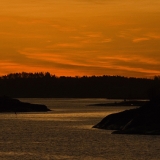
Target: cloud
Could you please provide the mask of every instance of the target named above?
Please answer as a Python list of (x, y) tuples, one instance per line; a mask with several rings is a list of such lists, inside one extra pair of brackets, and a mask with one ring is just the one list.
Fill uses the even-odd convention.
[(56, 72), (58, 76), (63, 75), (67, 75), (68, 73), (68, 77), (70, 75), (74, 75), (73, 71), (67, 71), (66, 73), (66, 69), (63, 69), (59, 68), (57, 73), (57, 69), (56, 67), (54, 68), (50, 66), (45, 66), (44, 68), (44, 65), (35, 63), (36, 64), (26, 64), (18, 63), (10, 61), (0, 61), (0, 68), (1, 68), (0, 72), (0, 76), (1, 76), (12, 73), (30, 72), (34, 73), (35, 72), (49, 72), (53, 74), (56, 74)]
[[(156, 59), (138, 55), (134, 56), (135, 55), (131, 56), (114, 55), (112, 56), (99, 56), (97, 59), (97, 64), (99, 64), (99, 66), (103, 66), (109, 73), (113, 75), (114, 72), (115, 73), (119, 73), (116, 75), (121, 75), (136, 76), (134, 75), (141, 77), (150, 77), (155, 75), (159, 75), (160, 73), (160, 69), (159, 71), (160, 65), (158, 59)], [(112, 70), (113, 73), (112, 73), (110, 71)]]
[(153, 73), (159, 73), (156, 71), (160, 70), (160, 58), (159, 54), (160, 48), (159, 44), (160, 36), (160, 29), (159, 14), (160, 12), (158, 8), (160, 3), (156, 0), (152, 4), (149, 0), (136, 1), (138, 2), (124, 0), (123, 2), (116, 0), (110, 1), (106, 0), (102, 1), (94, 0), (72, 0), (67, 2), (63, 0), (57, 1), (49, 0), (43, 1), (34, 0), (34, 2), (17, 0), (10, 2), (3, 0), (0, 7), (1, 11), (0, 20), (1, 24), (0, 29), (0, 59), (13, 60), (8, 65), (2, 64), (7, 70), (13, 71), (13, 69), (18, 70), (35, 69), (35, 71), (42, 69), (54, 72), (58, 74), (63, 72), (65, 74), (71, 73), (78, 74), (114, 74), (137, 75), (145, 75)]
[(102, 40), (102, 43), (107, 43), (112, 42), (112, 39), (110, 38), (106, 38)]
[(56, 43), (58, 44), (48, 45), (47, 48), (62, 48), (60, 49), (67, 48), (78, 48), (82, 47), (82, 45), (77, 43)]
[(159, 61), (153, 58), (149, 58), (144, 56), (137, 55), (136, 57), (135, 55), (129, 56), (114, 55), (112, 56), (105, 56), (99, 57), (101, 61), (106, 60), (104, 61), (109, 60), (107, 61), (111, 60), (111, 61), (116, 63), (117, 61), (117, 64), (120, 60), (123, 64), (123, 62), (133, 63), (140, 64), (142, 65), (143, 64), (147, 64), (156, 65), (160, 64)]
[(147, 37), (140, 37), (138, 38), (134, 38), (133, 41), (134, 43), (143, 42), (141, 41), (146, 41), (151, 40)]
[(149, 32), (151, 33), (147, 33), (146, 36), (150, 37), (148, 38), (159, 40), (160, 38), (160, 34), (159, 33)]
[(92, 33), (85, 33), (85, 36), (91, 38), (98, 38), (102, 37), (102, 33), (90, 32)]
[(151, 40), (159, 40), (160, 38), (160, 34), (155, 32), (147, 32), (149, 33), (144, 33), (144, 36), (146, 37), (141, 37), (135, 38), (134, 37), (133, 42), (138, 43), (139, 42)]
[(22, 72), (24, 71), (29, 72), (29, 71), (33, 72), (36, 67), (32, 66), (25, 65), (20, 63), (12, 62), (14, 61), (4, 60), (6, 61), (2, 60), (4, 61), (0, 61), (0, 66), (1, 70), (0, 71), (0, 75), (5, 75), (11, 73)]
[(45, 62), (45, 66), (48, 65), (58, 66), (60, 67), (65, 65), (70, 67), (71, 69), (74, 66), (91, 66), (92, 64), (91, 65), (92, 58), (88, 59), (88, 54), (83, 54), (71, 52), (64, 53), (46, 50), (37, 49), (31, 48), (27, 48), (29, 49), (21, 50), (18, 52), (23, 55), (27, 58), (29, 59), (33, 59), (33, 60), (38, 62), (36, 63), (41, 63), (43, 66)]
[[(20, 51), (21, 54), (26, 57), (30, 63), (24, 63), (8, 61), (1, 61), (0, 63), (0, 67), (2, 70), (0, 73), (0, 75), (13, 72), (24, 72), (22, 71), (29, 72), (44, 72), (48, 71), (58, 76), (65, 75), (72, 76), (79, 75), (77, 76), (90, 75), (116, 75), (121, 75), (132, 76), (136, 75), (140, 77), (144, 77), (158, 75), (160, 74), (160, 71), (156, 68), (146, 68), (141, 64), (141, 60), (137, 60), (142, 58), (138, 57), (133, 57), (113, 56), (107, 56), (102, 57), (98, 55), (97, 56), (97, 52), (95, 52), (95, 56), (89, 57), (88, 58), (88, 54), (92, 54), (88, 52), (85, 54), (80, 55), (78, 52), (78, 56), (73, 54), (69, 56), (67, 54), (53, 53), (55, 54), (45, 52), (45, 53), (39, 50), (32, 48), (28, 49), (24, 50), (26, 51)], [(147, 64), (151, 63), (155, 65), (159, 65), (157, 61), (155, 61), (152, 59), (144, 58), (142, 61)], [(136, 64), (137, 65), (130, 65), (134, 60)], [(127, 64), (123, 62), (128, 62), (128, 64)]]
[(44, 66), (44, 68), (51, 70), (51, 68), (54, 68), (54, 74), (60, 75), (58, 74), (62, 73), (62, 69), (65, 76), (65, 72), (67, 72), (71, 73), (75, 75), (89, 75), (114, 74), (114, 73), (126, 75), (138, 75), (141, 77), (149, 75), (155, 76), (154, 75), (160, 74), (160, 70), (159, 72), (158, 67), (160, 65), (158, 60), (151, 58), (140, 56), (123, 56), (119, 55), (107, 56), (98, 55), (98, 51), (89, 51), (83, 52), (79, 51), (78, 53), (70, 52), (65, 53), (46, 51), (48, 50), (38, 50), (33, 48), (27, 49), (19, 52), (25, 56), (29, 59), (33, 59), (33, 62), (35, 62), (40, 66)]
[(60, 31), (65, 32), (73, 32), (77, 31), (77, 29), (73, 27), (69, 26), (71, 27), (67, 26), (69, 27), (65, 26), (63, 26), (58, 24), (55, 24), (51, 25), (52, 27)]
[(124, 66), (118, 66), (113, 68), (115, 68), (115, 69), (127, 71), (134, 72), (145, 73), (149, 74), (147, 73), (152, 73), (153, 75), (158, 74), (160, 74), (160, 71), (158, 70), (147, 69), (139, 67), (134, 67), (126, 66), (128, 67)]

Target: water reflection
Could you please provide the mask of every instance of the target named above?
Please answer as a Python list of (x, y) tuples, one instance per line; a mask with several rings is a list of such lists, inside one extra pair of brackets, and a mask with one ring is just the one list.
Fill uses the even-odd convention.
[[(61, 102), (61, 109), (60, 109), (54, 105), (54, 101), (52, 104), (53, 111), (46, 113), (24, 113), (26, 114), (19, 113), (16, 118), (15, 113), (11, 114), (0, 114), (0, 124), (1, 128), (0, 133), (0, 159), (5, 160), (52, 160), (56, 159), (73, 160), (86, 160), (90, 159), (94, 160), (102, 160), (106, 159), (113, 160), (136, 160), (134, 159), (143, 160), (156, 160), (160, 159), (160, 142), (159, 144), (160, 138), (159, 136), (151, 136), (123, 135), (114, 135), (110, 134), (110, 131), (96, 129), (92, 129), (92, 126), (98, 122), (104, 117), (112, 112), (116, 112), (125, 109), (118, 107), (112, 108), (106, 107), (108, 108), (102, 107), (101, 108), (95, 107), (87, 107), (86, 109), (85, 103), (78, 105), (84, 108), (79, 107), (73, 103), (68, 104), (68, 109), (66, 106), (66, 102), (64, 103)], [(65, 110), (62, 109), (65, 104)], [(73, 105), (75, 105), (76, 109), (74, 109)]]

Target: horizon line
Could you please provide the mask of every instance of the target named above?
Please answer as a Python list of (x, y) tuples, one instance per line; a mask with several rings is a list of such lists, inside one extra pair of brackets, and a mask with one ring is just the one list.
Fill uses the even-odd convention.
[(106, 76), (111, 77), (118, 77), (129, 78), (144, 79), (156, 79), (156, 78), (160, 79), (160, 75), (155, 75), (151, 77), (137, 77), (131, 76), (117, 75), (109, 75), (105, 74), (101, 75), (85, 75), (81, 76), (77, 75), (73, 76), (69, 76), (65, 75), (67, 76), (64, 75), (56, 76), (56, 74), (52, 74), (52, 73), (45, 71), (47, 72), (25, 72), (21, 71), (23, 72), (12, 72), (7, 74), (1, 75), (0, 76), (1, 77), (6, 77), (10, 75), (21, 74), (33, 74), (33, 75), (37, 74), (41, 74), (45, 75), (47, 74), (51, 76), (52, 77), (60, 78), (63, 77), (77, 78), (90, 77), (106, 77), (104, 76), (108, 77)]

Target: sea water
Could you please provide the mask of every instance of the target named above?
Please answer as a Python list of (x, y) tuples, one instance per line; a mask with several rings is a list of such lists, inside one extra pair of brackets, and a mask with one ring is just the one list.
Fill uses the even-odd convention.
[(18, 113), (17, 115), (13, 113), (0, 113), (0, 160), (160, 160), (160, 136), (144, 135), (119, 135), (111, 134), (111, 131), (91, 128), (107, 115), (127, 109), (130, 107), (120, 107), (90, 106), (90, 104), (101, 103), (106, 103), (107, 99), (20, 99), (21, 101), (44, 104), (53, 111), (49, 112), (35, 113)]

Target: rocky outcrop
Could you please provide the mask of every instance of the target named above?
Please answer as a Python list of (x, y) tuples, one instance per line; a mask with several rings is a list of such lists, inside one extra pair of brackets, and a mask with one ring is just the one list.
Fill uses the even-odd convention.
[(141, 107), (124, 111), (122, 112), (109, 115), (96, 125), (93, 127), (96, 128), (111, 130), (117, 130), (112, 132), (114, 134), (144, 134), (159, 135), (160, 133), (160, 101), (150, 101)]
[(47, 106), (40, 104), (33, 104), (25, 102), (22, 102), (17, 99), (15, 99), (5, 96), (1, 96), (0, 99), (0, 112), (16, 112), (14, 113), (19, 112), (44, 112), (49, 111), (51, 110), (47, 108)]

